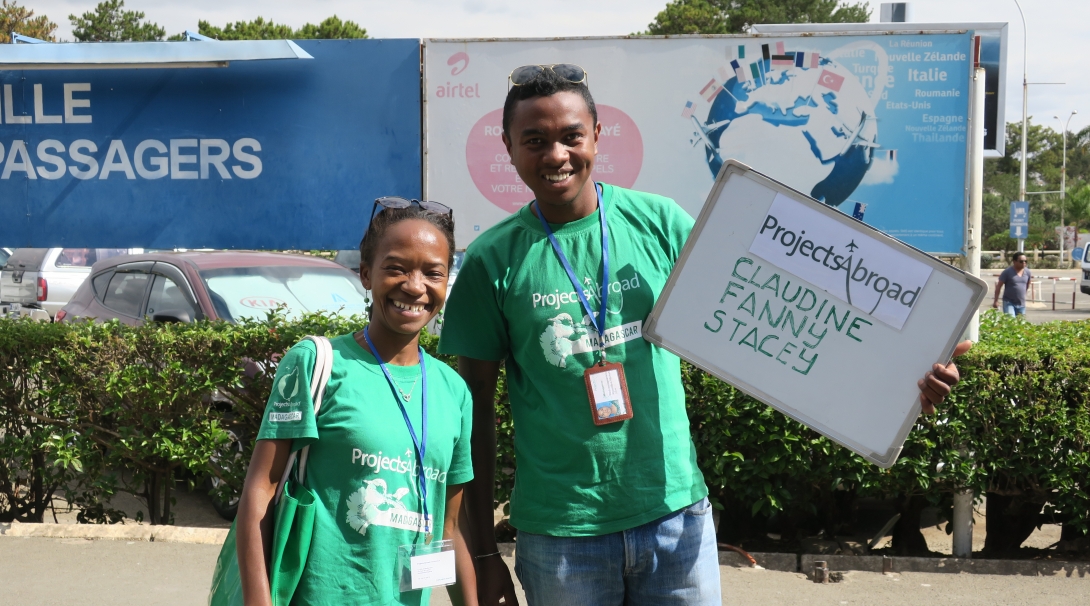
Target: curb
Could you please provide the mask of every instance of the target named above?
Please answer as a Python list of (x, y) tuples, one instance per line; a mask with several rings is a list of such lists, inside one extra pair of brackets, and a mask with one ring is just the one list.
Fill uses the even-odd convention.
[(55, 524), (14, 523), (0, 525), (0, 535), (15, 537), (122, 540), (131, 541), (166, 542), (221, 545), (225, 540), (230, 529), (189, 527), (135, 525)]
[(829, 571), (854, 571), (903, 573), (908, 572), (939, 573), (960, 573), (1017, 576), (1056, 576), (1077, 577), (1090, 579), (1090, 562), (1065, 562), (1046, 560), (1008, 560), (953, 558), (905, 557), (802, 554), (798, 556), (799, 572), (809, 575), (813, 570), (815, 561), (826, 561)]
[[(750, 554), (760, 567), (769, 570), (784, 572), (798, 572), (799, 568), (798, 555), (789, 553), (764, 553), (752, 552)], [(719, 551), (719, 565), (741, 568), (749, 568), (750, 564), (742, 555), (732, 551)]]
[[(888, 572), (957, 573), (1027, 576), (1064, 576), (1090, 579), (1090, 561), (1076, 562), (945, 558), (829, 555), (755, 552), (750, 554), (763, 569), (785, 572), (800, 572), (810, 575), (816, 561), (825, 561), (830, 571), (860, 571), (881, 573), (888, 559)], [(0, 536), (50, 538), (117, 540), (222, 545), (230, 529), (139, 525), (48, 524), (26, 523), (0, 523)], [(720, 565), (741, 568), (749, 568), (749, 562), (739, 554), (731, 551), (721, 551), (718, 555)], [(514, 557), (515, 543), (507, 542), (498, 545), (502, 558)]]

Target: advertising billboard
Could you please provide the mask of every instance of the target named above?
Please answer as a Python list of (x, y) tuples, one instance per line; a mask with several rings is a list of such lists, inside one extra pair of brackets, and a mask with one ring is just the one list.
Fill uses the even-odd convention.
[[(0, 244), (11, 247), (346, 249), (357, 247), (374, 199), (384, 195), (419, 196), (421, 191), (420, 47), (417, 39), (399, 40), (310, 40), (297, 42), (314, 59), (283, 61), (234, 61), (226, 68), (155, 69), (81, 69), (0, 71)], [(214, 41), (170, 44), (221, 44)]]
[(533, 198), (513, 169), (501, 140), (502, 110), (510, 70), (525, 64), (575, 63), (585, 68), (602, 126), (595, 177), (612, 184), (669, 196), (696, 217), (724, 160), (733, 158), (849, 214), (862, 215), (865, 222), (920, 249), (935, 253), (961, 254), (964, 242), (966, 165), (972, 37), (966, 32), (865, 35), (720, 36), (490, 40), (426, 40), (425, 45), (426, 128), (425, 145), (427, 195), (455, 208), (459, 248)]
[(980, 40), (979, 58), (980, 64), (985, 70), (985, 157), (1001, 157), (1005, 155), (1005, 117), (1007, 50), (1007, 38), (1008, 24), (1003, 22), (934, 23), (884, 23), (802, 24), (758, 24), (753, 26), (754, 32), (772, 35), (790, 33), (859, 33), (879, 31), (907, 32), (926, 30), (969, 30)]

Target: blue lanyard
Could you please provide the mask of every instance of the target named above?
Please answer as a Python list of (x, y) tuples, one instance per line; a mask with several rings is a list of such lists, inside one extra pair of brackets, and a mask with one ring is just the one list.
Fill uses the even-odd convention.
[(415, 447), (418, 465), (417, 470), (418, 485), (423, 505), (424, 526), (425, 534), (430, 537), (430, 522), (428, 518), (428, 512), (425, 475), (424, 470), (424, 462), (427, 434), (427, 417), (428, 413), (427, 396), (427, 382), (423, 348), (418, 346), (418, 350), (422, 389), (421, 401), (422, 409), (422, 418), (421, 439), (418, 440), (407, 412), (385, 363), (378, 353), (369, 336), (369, 327), (363, 331), (365, 340), (371, 352), (377, 361), (393, 392)]
[(534, 203), (537, 208), (537, 215), (559, 260), (566, 272), (585, 310), (594, 323), (595, 328), (599, 335), (599, 350), (604, 362), (606, 312), (609, 286), (609, 259), (608, 236), (606, 217), (606, 210), (603, 205), (602, 194), (596, 183), (592, 183), (597, 197), (601, 228), (603, 273), (600, 295), (600, 312), (595, 318), (595, 313), (583, 291), (583, 288), (541, 211), (540, 206), (535, 199)]

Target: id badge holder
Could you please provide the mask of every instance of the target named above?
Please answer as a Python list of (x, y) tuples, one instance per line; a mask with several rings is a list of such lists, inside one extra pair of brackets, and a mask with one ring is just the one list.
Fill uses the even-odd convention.
[(633, 411), (627, 387), (623, 366), (619, 363), (603, 362), (586, 369), (584, 373), (593, 423), (598, 426), (626, 420), (633, 417)]
[(400, 545), (398, 549), (398, 566), (400, 581), (400, 591), (404, 592), (454, 584), (456, 580), (455, 571), (455, 556), (453, 540), (440, 540), (425, 544)]

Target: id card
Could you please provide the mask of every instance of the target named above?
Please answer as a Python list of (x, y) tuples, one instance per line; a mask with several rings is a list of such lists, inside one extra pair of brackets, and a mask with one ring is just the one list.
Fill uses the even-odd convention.
[(404, 592), (433, 587), (450, 585), (456, 582), (454, 545), (452, 540), (439, 540), (429, 544), (401, 545), (398, 551), (398, 568), (400, 572), (400, 591)]
[(621, 421), (632, 418), (633, 412), (622, 365), (617, 363), (606, 363), (588, 368), (584, 374), (593, 421), (597, 426)]

